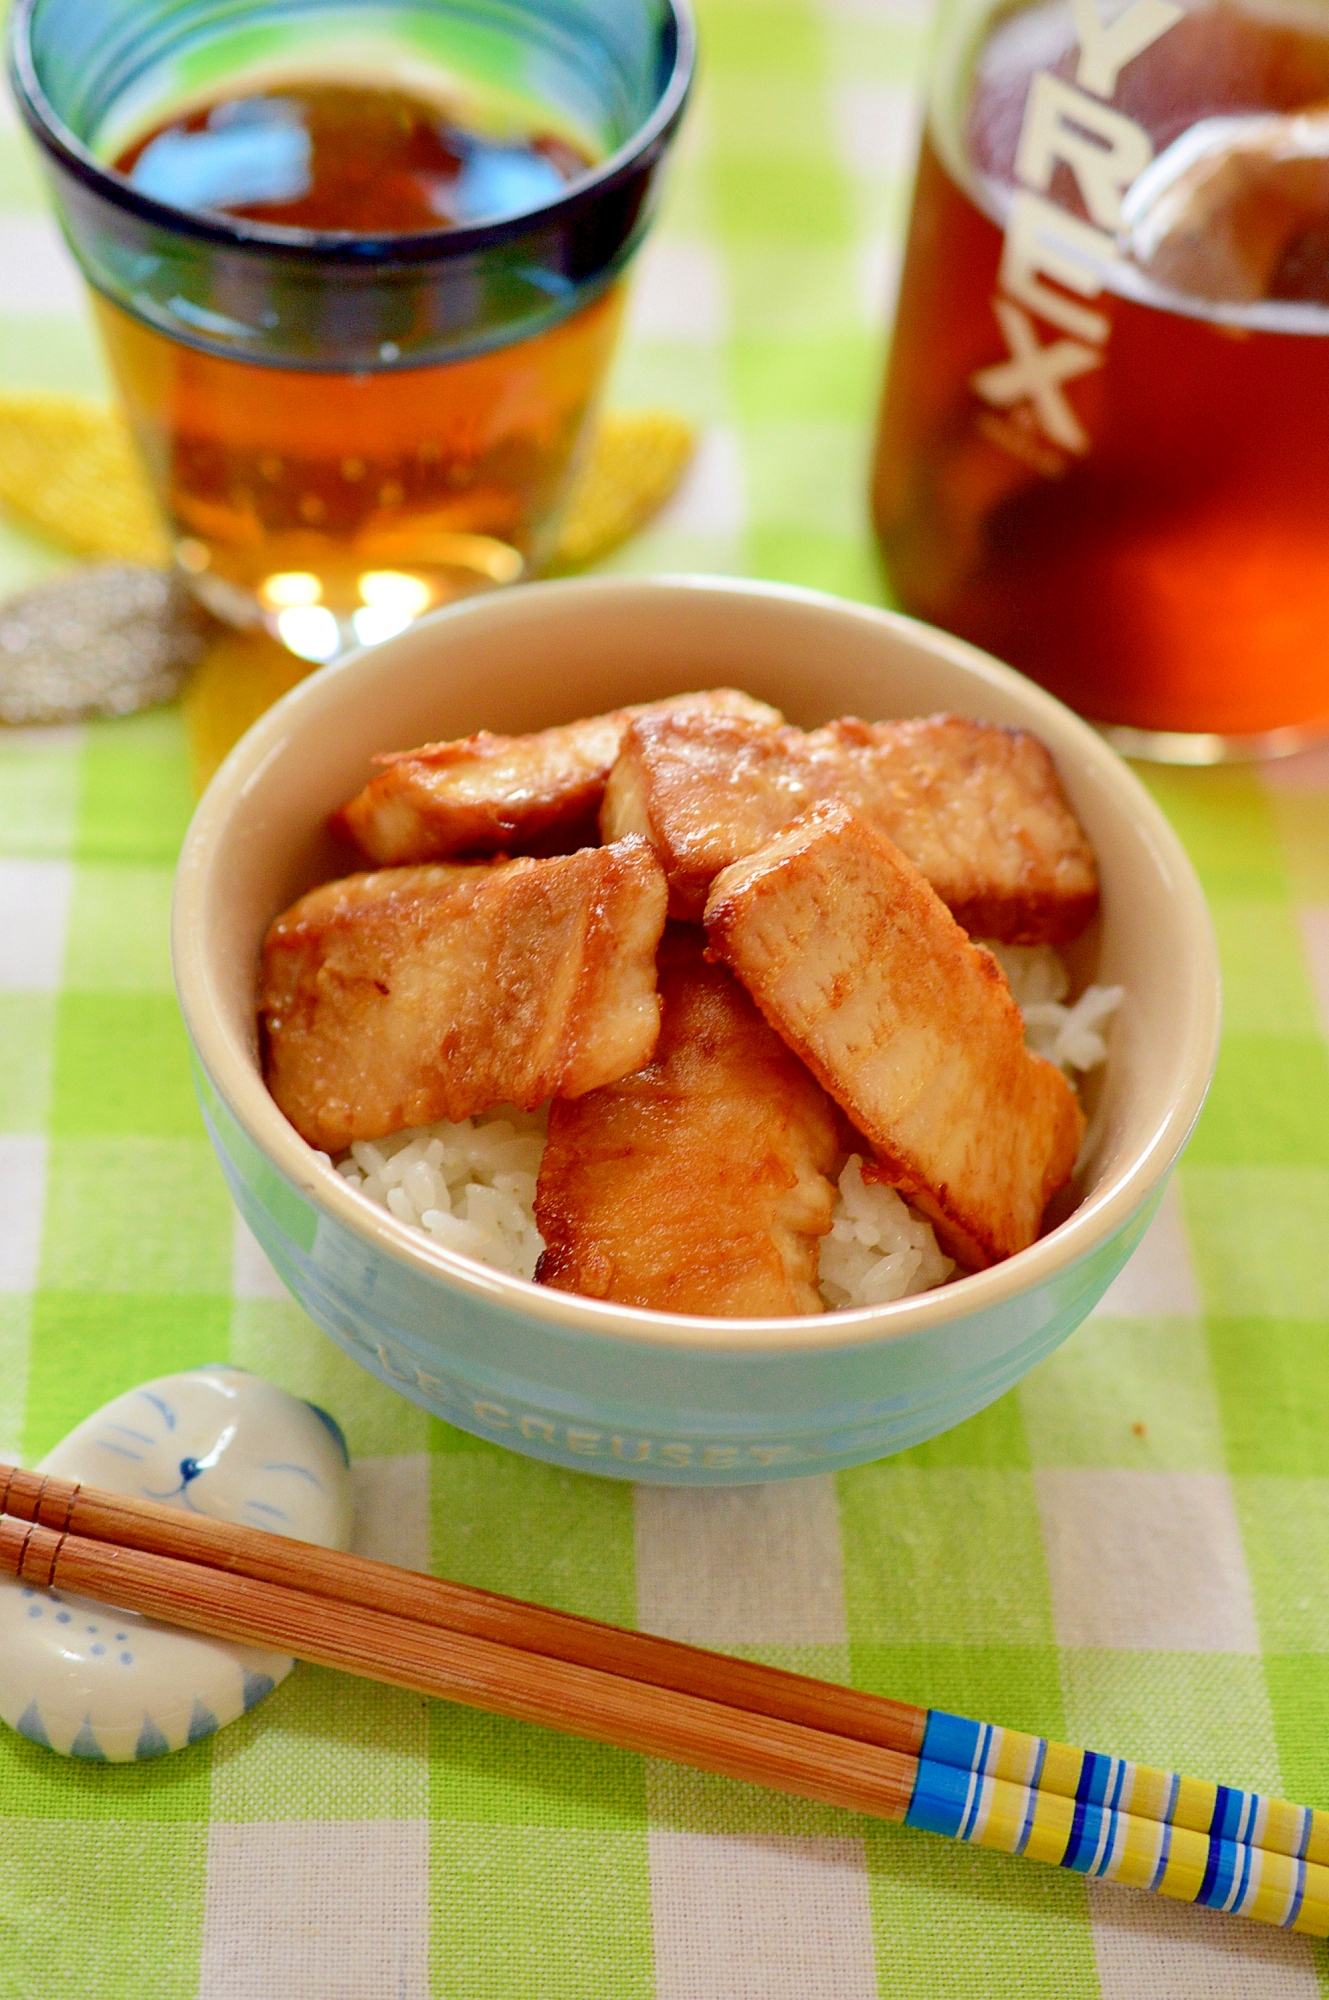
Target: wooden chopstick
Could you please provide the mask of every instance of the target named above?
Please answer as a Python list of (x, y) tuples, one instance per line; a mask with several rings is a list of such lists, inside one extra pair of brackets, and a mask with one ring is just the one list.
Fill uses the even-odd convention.
[(435, 1626), (353, 1602), (52, 1530), (6, 1516), (0, 1520), (0, 1571), (35, 1587), (90, 1598), (194, 1631), (295, 1654), (306, 1661), (815, 1799), (888, 1819), (903, 1819), (914, 1787), (916, 1759), (783, 1721)]
[(1329, 1863), (1329, 1815), (1276, 1799), (1170, 1773), (629, 1630), (277, 1535), (0, 1464), (0, 1511), (60, 1531), (191, 1562), (536, 1654), (952, 1767), (979, 1783), (996, 1780), (1310, 1861)]
[(871, 1815), (920, 1827), (1321, 1936), (1329, 1935), (1329, 1867), (1017, 1785), (793, 1723), (347, 1602), (241, 1574), (63, 1532), (8, 1515), (0, 1520), (0, 1572), (36, 1588), (87, 1597), (194, 1631), (294, 1653), (305, 1660)]
[(921, 1751), (928, 1712), (924, 1709), (451, 1582), (343, 1552), (0, 1464), (0, 1512), (49, 1527), (266, 1581), (558, 1659), (916, 1756)]

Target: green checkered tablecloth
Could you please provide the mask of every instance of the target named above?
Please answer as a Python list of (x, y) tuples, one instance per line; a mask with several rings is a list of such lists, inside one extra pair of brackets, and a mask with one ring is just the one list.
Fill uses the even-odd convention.
[[(1329, 756), (1247, 771), (1154, 776), (1212, 896), (1227, 977), (1227, 1038), (1212, 1103), (1155, 1228), (1100, 1312), (1010, 1397), (931, 1446), (838, 1477), (724, 1492), (640, 1491), (535, 1465), (431, 1421), (353, 1368), (287, 1300), (233, 1214), (194, 1108), (166, 953), (172, 863), (191, 807), (180, 717), (167, 710), (114, 725), (0, 734), (0, 1452), (32, 1461), (95, 1404), (151, 1374), (228, 1356), (335, 1410), (355, 1452), (361, 1543), (461, 1578), (1126, 1755), (1329, 1806), (1329, 1053)], [(300, 1667), (268, 1703), (209, 1742), (154, 1766), (78, 1767), (0, 1730), (0, 1995), (6, 2000), (487, 2000), (921, 2000), (970, 1994), (1233, 2000), (1319, 1994), (1329, 1961), (1303, 1940)], [(703, 0), (704, 78), (663, 223), (642, 266), (617, 400), (671, 405), (704, 425), (704, 447), (683, 494), (616, 566), (731, 569), (878, 597), (862, 492), (886, 306), (907, 190), (922, 23), (907, 0)], [(13, 123), (0, 132), (0, 380), (88, 390), (102, 379), (76, 289)], [(13, 529), (0, 538), (0, 589), (52, 568), (55, 555)]]

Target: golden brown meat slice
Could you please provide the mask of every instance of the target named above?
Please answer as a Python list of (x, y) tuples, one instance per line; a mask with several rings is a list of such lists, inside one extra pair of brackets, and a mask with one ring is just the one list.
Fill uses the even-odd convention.
[(817, 774), (806, 754), (807, 738), (801, 730), (752, 722), (744, 717), (693, 716), (637, 717), (625, 730), (621, 752), (610, 774), (600, 812), (600, 831), (607, 841), (633, 833), (647, 838), (657, 850), (669, 881), (671, 915), (698, 921), (715, 875), (732, 862), (759, 849), (776, 832), (818, 800)]
[(606, 791), (600, 824), (606, 839), (637, 831), (653, 841), (669, 876), (673, 914), (696, 917), (718, 871), (752, 852), (811, 805), (831, 798), (848, 804), (905, 852), (969, 932), (1011, 943), (1064, 942), (1082, 930), (1098, 905), (1096, 863), (1044, 746), (1031, 735), (946, 716), (872, 724), (848, 717), (814, 732), (757, 724), (741, 717), (695, 714), (641, 717), (630, 725)]
[(541, 845), (546, 849), (583, 831), (591, 836), (607, 777), (618, 755), (624, 731), (632, 717), (659, 711), (729, 713), (767, 724), (780, 722), (779, 712), (737, 691), (719, 688), (586, 719), (526, 736), (510, 737), (483, 731), (469, 737), (374, 757), (383, 772), (333, 816), (333, 826), (354, 840), (368, 857), (382, 865), (399, 865)]
[(502, 1101), (531, 1109), (557, 1093), (574, 1097), (637, 1069), (652, 1054), (659, 1029), (654, 956), (664, 923), (667, 887), (647, 844), (631, 840), (552, 859), (424, 866), (349, 877), (314, 889), (274, 922), (264, 943), (260, 1011), (268, 1089), (307, 1142), (330, 1152), (411, 1126), (470, 1116)]
[(846, 717), (809, 736), (815, 757), (844, 758), (845, 772), (836, 793), (907, 855), (969, 935), (1022, 944), (1067, 942), (1081, 932), (1095, 913), (1099, 896), (1096, 859), (1044, 744), (1030, 732), (994, 727), (950, 714), (873, 724)]
[(705, 963), (700, 933), (670, 929), (660, 955), (661, 1035), (654, 1060), (636, 1074), (551, 1110), (549, 1137), (539, 1176), (535, 1219), (548, 1245), (535, 1274), (543, 1284), (640, 1307), (703, 1315), (791, 1316), (824, 1310), (817, 1288), (818, 1245), (831, 1226), (834, 1188), (827, 1177), (838, 1153), (834, 1110), (818, 1085), (769, 1027), (728, 972)]
[(932, 1219), (943, 1246), (970, 1270), (994, 1263), (1034, 1241), (1049, 1199), (1069, 1180), (1084, 1129), (1076, 1095), (1058, 1069), (1025, 1049), (1021, 1016), (995, 958), (970, 942), (908, 857), (842, 804), (816, 807), (757, 853), (720, 874), (706, 908), (706, 926), (712, 953), (733, 969), (771, 1022), (872, 1144), (881, 1175)]

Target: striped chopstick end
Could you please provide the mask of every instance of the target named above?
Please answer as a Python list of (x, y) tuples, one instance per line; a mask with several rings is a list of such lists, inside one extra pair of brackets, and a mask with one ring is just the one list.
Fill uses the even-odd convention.
[(1021, 1855), (1075, 1872), (1318, 1936), (1329, 1935), (1329, 1868), (1313, 1861), (1206, 1832), (969, 1770), (922, 1760), (905, 1824), (1005, 1853)]
[(930, 1710), (920, 1754), (924, 1760), (1107, 1808), (1317, 1864), (1329, 1866), (1329, 1813), (1250, 1791), (1190, 1777), (1011, 1730), (1007, 1730)]

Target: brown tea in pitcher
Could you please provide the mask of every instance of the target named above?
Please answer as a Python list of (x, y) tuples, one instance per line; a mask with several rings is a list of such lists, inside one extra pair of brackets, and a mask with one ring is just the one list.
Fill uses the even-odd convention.
[(890, 574), (902, 605), (1016, 664), (1092, 719), (1118, 727), (1127, 748), (1194, 759), (1283, 749), (1329, 725), (1329, 10), (1291, 0), (1264, 6), (1139, 0), (1112, 12), (1090, 0), (1003, 11), (935, 101), (920, 166), (874, 473), (874, 509)]
[[(519, 576), (546, 557), (542, 526), (555, 517), (618, 326), (621, 288), (617, 284), (535, 337), (433, 366), (399, 366), (389, 343), (372, 370), (271, 367), (181, 344), (97, 296), (98, 319), (145, 454), (173, 517), (179, 558), (212, 608), (243, 623), (257, 603), (293, 650), (324, 659), (349, 640), (384, 638), (434, 603)], [(558, 197), (593, 162), (561, 131), (481, 131), (461, 122), (448, 107), (393, 84), (310, 77), (216, 96), (141, 135), (114, 162), (137, 190), (177, 207), (301, 231), (346, 232), (373, 239), (456, 228), (528, 211)]]

